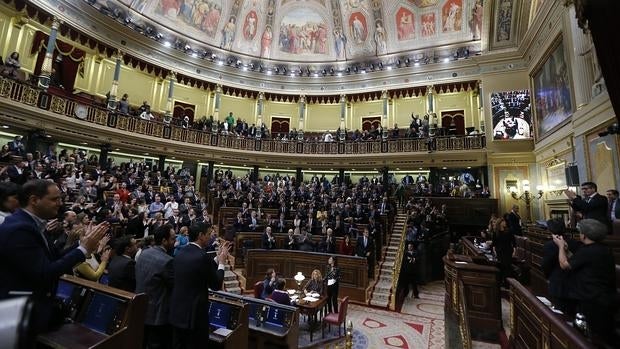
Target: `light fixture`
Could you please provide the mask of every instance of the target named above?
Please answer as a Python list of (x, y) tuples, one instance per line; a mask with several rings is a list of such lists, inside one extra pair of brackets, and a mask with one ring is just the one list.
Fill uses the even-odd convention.
[(197, 58), (198, 56), (199, 55), (195, 52), (194, 52), (190, 55), (194, 58)]
[(224, 61), (220, 60), (216, 63), (220, 66), (222, 66), (224, 63)]
[(248, 69), (248, 67), (247, 66), (243, 66), (242, 69), (243, 71), (247, 71)]
[(450, 58), (444, 58), (443, 62), (446, 63), (450, 62)]
[(272, 75), (272, 71), (271, 70), (267, 70), (267, 75)]
[[(535, 198), (530, 191), (530, 184), (529, 180), (522, 180), (521, 185), (522, 183), (523, 193), (519, 194), (518, 190), (516, 186), (512, 186), (508, 189), (512, 198), (518, 201), (521, 200), (525, 202), (526, 208), (526, 212), (527, 214), (526, 219), (528, 222), (531, 221), (531, 201)], [(544, 194), (542, 185), (536, 186), (537, 194), (536, 199), (540, 199)]]
[(164, 44), (165, 47), (171, 47), (171, 43), (169, 41), (165, 41)]
[(392, 70), (392, 66), (387, 66), (387, 70), (389, 71)]

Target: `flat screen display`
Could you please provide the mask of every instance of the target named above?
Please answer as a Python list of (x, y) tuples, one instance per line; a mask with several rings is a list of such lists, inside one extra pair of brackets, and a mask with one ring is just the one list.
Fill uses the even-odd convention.
[(82, 324), (95, 331), (102, 333), (107, 333), (112, 328), (113, 322), (120, 306), (124, 303), (121, 300), (95, 291), (83, 315)]
[(75, 285), (71, 283), (64, 281), (60, 280), (58, 284), (56, 293), (56, 297), (60, 299), (65, 303), (69, 303), (75, 289)]
[(273, 325), (281, 327), (284, 326), (285, 321), (287, 313), (287, 311), (276, 307), (269, 307), (267, 314), (266, 322)]
[(215, 302), (211, 302), (209, 310), (209, 325), (218, 328), (227, 328), (231, 317), (231, 306), (227, 304), (223, 303)]

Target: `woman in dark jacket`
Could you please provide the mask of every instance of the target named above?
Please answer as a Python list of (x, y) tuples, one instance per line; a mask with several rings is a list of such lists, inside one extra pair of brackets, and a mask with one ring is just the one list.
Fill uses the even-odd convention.
[(504, 217), (499, 219), (496, 224), (495, 236), (492, 242), (493, 249), (499, 264), (500, 274), (503, 286), (504, 284), (505, 286), (506, 278), (512, 276), (512, 257), (515, 251), (516, 243), (514, 235), (507, 230), (506, 214)]
[(328, 313), (334, 312), (338, 313), (338, 291), (340, 275), (339, 269), (337, 265), (337, 258), (334, 256), (330, 256), (328, 260), (328, 264), (326, 276), (327, 284), (327, 305)]

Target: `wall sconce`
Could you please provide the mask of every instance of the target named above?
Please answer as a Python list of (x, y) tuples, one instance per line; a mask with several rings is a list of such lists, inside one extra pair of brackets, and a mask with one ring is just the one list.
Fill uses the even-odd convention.
[[(513, 199), (518, 200), (523, 200), (526, 206), (526, 211), (528, 215), (528, 221), (530, 221), (531, 215), (531, 210), (530, 206), (532, 200), (536, 194), (532, 194), (530, 191), (530, 185), (529, 180), (524, 180), (520, 183), (522, 183), (523, 192), (519, 196), (518, 190), (516, 186), (511, 186), (509, 189), (511, 195)], [(541, 185), (536, 186), (537, 195), (536, 199), (540, 199), (544, 193)]]

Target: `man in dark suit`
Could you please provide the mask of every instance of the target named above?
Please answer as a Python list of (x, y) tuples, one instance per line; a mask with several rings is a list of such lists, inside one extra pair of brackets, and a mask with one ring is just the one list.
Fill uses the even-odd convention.
[(142, 252), (139, 259), (136, 263), (136, 293), (146, 293), (149, 300), (147, 306), (145, 321), (144, 340), (147, 349), (170, 348), (172, 344), (172, 335), (169, 323), (169, 300), (173, 285), (173, 257), (168, 254), (174, 249), (175, 239), (175, 233), (172, 226), (165, 224), (157, 229), (154, 235), (155, 246), (147, 249)]
[(272, 233), (272, 228), (270, 227), (266, 227), (265, 230), (264, 234), (262, 236), (262, 248), (265, 249), (275, 249), (276, 247), (276, 242), (275, 238)]
[(609, 205), (609, 216), (611, 227), (610, 234), (620, 234), (620, 202), (619, 193), (616, 189), (611, 189), (606, 192), (607, 196)]
[(371, 280), (374, 276), (374, 244), (372, 240), (369, 236), (369, 232), (367, 227), (364, 227), (363, 235), (358, 237), (356, 245), (357, 249), (357, 256), (364, 257), (367, 259), (368, 267), (368, 276)]
[(513, 205), (511, 210), (506, 217), (507, 217), (507, 221), (506, 222), (508, 227), (508, 231), (514, 235), (522, 235), (521, 216), (520, 218), (519, 211), (519, 206), (517, 205)]
[(135, 263), (134, 257), (137, 251), (136, 240), (130, 236), (124, 236), (117, 240), (114, 245), (116, 255), (112, 260), (108, 266), (109, 286), (121, 289), (130, 292), (134, 292), (136, 286)]
[(573, 192), (565, 189), (565, 195), (569, 198), (571, 206), (582, 215), (582, 219), (594, 219), (608, 226), (609, 226), (608, 211), (608, 199), (597, 193), (597, 185), (592, 182), (584, 182), (581, 186), (583, 197), (578, 196)]
[(84, 261), (86, 255), (91, 253), (97, 249), (99, 241), (109, 231), (109, 223), (104, 222), (89, 230), (84, 237), (63, 255), (54, 250), (45, 233), (47, 220), (56, 218), (62, 202), (60, 198), (60, 192), (56, 184), (43, 180), (35, 180), (25, 183), (19, 197), (21, 209), (5, 219), (4, 223), (0, 227), (0, 281), (0, 300), (18, 294), (31, 293), (40, 305), (35, 311), (36, 319), (35, 330), (43, 330), (47, 328), (49, 317), (51, 313), (52, 295), (55, 294), (58, 278), (65, 273), (71, 274), (74, 266)]
[(225, 264), (228, 258), (228, 243), (223, 243), (215, 260), (210, 259), (204, 249), (209, 239), (208, 226), (200, 222), (190, 227), (189, 237), (190, 241), (189, 245), (179, 251), (173, 262), (174, 284), (172, 295), (170, 301), (170, 323), (173, 327), (173, 348), (177, 349), (194, 348), (203, 348), (208, 341), (209, 331), (208, 312), (209, 308), (208, 299), (208, 288), (215, 290), (221, 289), (224, 277)]
[(415, 270), (417, 254), (414, 243), (412, 242), (408, 242), (406, 250), (403, 257), (402, 266), (404, 282), (406, 286), (406, 295), (409, 294), (411, 288), (413, 298), (419, 298), (419, 293), (417, 285), (417, 279)]
[[(574, 314), (575, 308), (573, 302), (569, 301), (568, 292), (570, 287), (569, 282), (569, 272), (562, 269), (559, 264), (558, 259), (559, 249), (552, 239), (543, 244), (543, 259), (541, 265), (542, 270), (549, 282), (548, 289), (551, 300), (556, 308), (569, 314)], [(573, 255), (582, 243), (574, 240), (569, 237), (564, 235), (565, 231), (565, 223), (559, 219), (547, 220), (547, 230), (553, 235), (563, 235), (570, 251)]]

